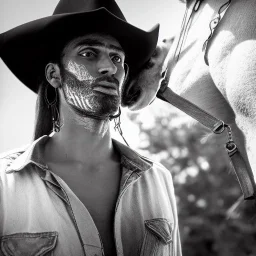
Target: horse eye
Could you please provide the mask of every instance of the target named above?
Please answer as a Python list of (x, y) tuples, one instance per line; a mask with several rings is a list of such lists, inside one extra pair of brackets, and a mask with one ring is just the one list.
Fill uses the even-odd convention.
[(144, 66), (145, 69), (151, 69), (154, 65), (154, 63), (151, 59), (147, 62), (146, 63)]

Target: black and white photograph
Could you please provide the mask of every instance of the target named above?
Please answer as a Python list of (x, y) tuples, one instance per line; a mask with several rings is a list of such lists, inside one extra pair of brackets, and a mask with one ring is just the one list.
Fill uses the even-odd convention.
[(1, 0), (0, 5), (0, 256), (256, 256), (256, 251), (256, 108), (256, 0), (22, 0)]

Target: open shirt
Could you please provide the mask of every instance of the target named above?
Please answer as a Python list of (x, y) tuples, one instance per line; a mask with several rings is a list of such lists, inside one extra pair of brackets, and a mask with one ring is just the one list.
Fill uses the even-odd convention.
[[(104, 249), (96, 226), (88, 210), (64, 181), (50, 170), (44, 162), (42, 151), (50, 136), (44, 136), (33, 142), (28, 148), (21, 150), (16, 150), (3, 155), (0, 159), (0, 255), (45, 255), (68, 256), (97, 256), (104, 255)], [(180, 256), (181, 252), (176, 205), (171, 173), (161, 165), (139, 155), (133, 150), (117, 141), (113, 140), (113, 144), (121, 157), (121, 170), (122, 174), (120, 184), (119, 195), (117, 199), (114, 220), (114, 231), (117, 256), (157, 255), (170, 256)]]

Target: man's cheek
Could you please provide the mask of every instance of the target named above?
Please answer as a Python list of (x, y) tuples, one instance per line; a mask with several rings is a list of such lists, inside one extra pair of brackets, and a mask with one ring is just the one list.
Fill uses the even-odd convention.
[(89, 84), (93, 84), (95, 82), (96, 78), (92, 76), (85, 66), (83, 65), (77, 64), (77, 63), (73, 61), (69, 61), (67, 66), (66, 70), (71, 73), (81, 82), (83, 81)]
[(66, 97), (67, 102), (73, 105), (77, 106), (78, 104), (75, 98), (75, 94), (74, 90), (72, 90), (66, 83), (63, 88), (65, 95), (65, 99)]

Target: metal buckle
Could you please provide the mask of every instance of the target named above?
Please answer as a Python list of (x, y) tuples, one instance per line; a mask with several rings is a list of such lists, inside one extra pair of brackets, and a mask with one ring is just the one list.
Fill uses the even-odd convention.
[(230, 157), (234, 155), (238, 150), (236, 144), (235, 145), (234, 141), (230, 141), (226, 143), (226, 150), (228, 153), (228, 154)]
[(224, 122), (220, 120), (219, 122), (214, 125), (213, 132), (216, 134), (221, 134), (225, 129), (225, 123)]

